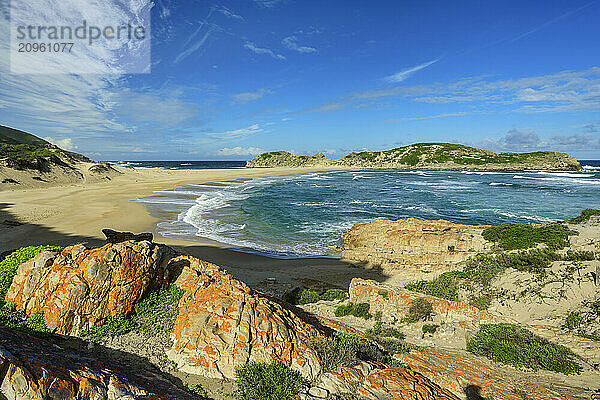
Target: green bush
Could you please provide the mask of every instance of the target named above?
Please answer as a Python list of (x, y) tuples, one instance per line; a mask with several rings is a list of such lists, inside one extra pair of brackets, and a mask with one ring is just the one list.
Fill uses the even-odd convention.
[(545, 224), (535, 228), (532, 224), (503, 224), (486, 228), (482, 233), (483, 237), (489, 241), (498, 243), (501, 248), (505, 250), (524, 249), (533, 247), (540, 243), (544, 243), (551, 249), (560, 249), (566, 247), (569, 243), (568, 239), (570, 235), (574, 235), (578, 233), (569, 229), (564, 225), (560, 223)]
[(577, 357), (572, 351), (565, 347), (551, 343), (545, 339), (535, 335), (525, 329), (513, 324), (483, 324), (474, 336), (467, 341), (467, 350), (477, 355), (488, 357), (494, 361), (515, 366), (519, 368), (524, 367), (536, 370), (542, 369), (567, 374), (579, 374), (582, 370), (582, 366), (575, 361)]
[(362, 303), (358, 304), (350, 303), (346, 305), (341, 305), (336, 308), (334, 312), (335, 316), (338, 317), (352, 315), (356, 317), (360, 317), (366, 319), (372, 318), (372, 316), (369, 312), (371, 306), (367, 303)]
[(342, 290), (338, 289), (330, 289), (321, 295), (314, 291), (298, 287), (284, 294), (284, 300), (291, 304), (297, 305), (301, 305), (313, 303), (323, 300), (331, 301), (332, 300), (344, 300), (348, 297), (346, 292)]
[(477, 308), (481, 310), (485, 310), (489, 307), (491, 303), (491, 299), (487, 296), (485, 296), (481, 297), (475, 298), (470, 301), (470, 305)]
[(46, 250), (51, 251), (61, 251), (62, 247), (52, 246), (29, 246), (17, 250), (10, 254), (0, 262), (0, 308), (5, 304), (5, 297), (12, 282), (19, 266), (32, 258), (41, 252)]
[(574, 218), (567, 221), (568, 222), (572, 224), (579, 224), (587, 221), (593, 216), (599, 216), (600, 214), (600, 210), (590, 209), (586, 209), (582, 211), (582, 212), (579, 216)]
[(425, 333), (430, 333), (432, 334), (436, 332), (439, 325), (431, 324), (424, 324), (422, 327), (422, 332)]
[(0, 326), (5, 326), (12, 329), (16, 329), (33, 335), (42, 337), (47, 336), (51, 331), (47, 327), (44, 320), (44, 315), (43, 311), (38, 311), (27, 317), (25, 313), (17, 310), (15, 304), (6, 304), (0, 308)]
[(462, 282), (469, 278), (469, 274), (461, 271), (452, 271), (450, 272), (446, 272), (442, 274), (437, 278), (429, 281), (423, 280), (404, 286), (408, 289), (429, 295), (454, 301), (458, 299), (458, 289), (464, 286)]
[(236, 370), (236, 382), (238, 387), (236, 393), (236, 398), (242, 400), (291, 400), (299, 393), (303, 385), (303, 381), (299, 372), (293, 370), (273, 360), (270, 364), (263, 363), (251, 362)]
[(577, 312), (570, 312), (567, 316), (563, 325), (563, 328), (568, 329), (566, 330), (572, 331), (577, 328), (579, 328), (584, 321), (583, 317), (582, 317), (581, 313)]
[(394, 327), (384, 327), (382, 321), (377, 321), (372, 329), (368, 329), (366, 332), (367, 336), (374, 337), (392, 337), (398, 339), (405, 339), (405, 334)]
[(418, 298), (411, 301), (406, 318), (407, 322), (415, 322), (429, 319), (433, 313), (433, 309), (432, 305), (429, 301), (424, 298)]
[(195, 384), (190, 387), (190, 391), (197, 395), (200, 399), (205, 400), (209, 400), (208, 394), (204, 388), (200, 385), (199, 384)]
[(340, 289), (329, 289), (322, 295), (320, 297), (321, 300), (325, 300), (329, 301), (336, 300), (344, 300), (348, 298), (348, 294), (342, 290)]

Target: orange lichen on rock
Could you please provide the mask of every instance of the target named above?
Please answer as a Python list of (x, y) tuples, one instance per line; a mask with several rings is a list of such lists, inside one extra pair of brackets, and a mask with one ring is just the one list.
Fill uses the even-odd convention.
[(543, 385), (540, 379), (534, 380), (521, 373), (514, 371), (503, 369), (489, 361), (465, 352), (453, 351), (431, 348), (424, 352), (414, 350), (409, 353), (397, 354), (395, 358), (414, 371), (418, 372), (432, 381), (458, 395), (464, 395), (465, 389), (480, 390), (481, 396), (498, 400), (520, 400), (524, 398), (518, 393), (526, 393), (528, 398), (535, 399), (558, 400), (573, 400), (580, 398), (567, 393), (558, 386), (548, 384)]
[(124, 242), (117, 244), (108, 244), (99, 248), (87, 249), (82, 245), (67, 247), (60, 253), (45, 251), (18, 267), (17, 273), (6, 296), (6, 302), (16, 304), (17, 308), (30, 315), (38, 311), (43, 311), (46, 325), (56, 333), (74, 335), (113, 316), (127, 315), (135, 309), (146, 289), (152, 285), (160, 285), (167, 282), (168, 276), (163, 264), (164, 247), (145, 242)]
[(317, 376), (321, 369), (317, 354), (310, 346), (310, 342), (323, 337), (323, 330), (303, 320), (294, 312), (268, 296), (250, 289), (247, 285), (221, 270), (218, 266), (190, 257), (182, 256), (172, 260), (180, 262), (186, 261), (187, 265), (175, 283), (185, 291), (180, 303), (180, 310), (171, 335), (174, 342), (173, 348), (168, 353), (169, 358), (177, 363), (180, 370), (215, 378), (234, 378), (235, 369), (250, 361), (265, 362), (276, 360), (302, 373), (305, 377), (310, 378)]

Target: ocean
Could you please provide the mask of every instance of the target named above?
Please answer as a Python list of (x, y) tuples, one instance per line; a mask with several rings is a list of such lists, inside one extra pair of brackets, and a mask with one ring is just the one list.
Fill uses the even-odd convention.
[[(445, 219), (457, 223), (491, 225), (503, 223), (548, 222), (572, 218), (586, 208), (600, 208), (600, 161), (581, 161), (585, 168), (582, 172), (546, 172), (538, 171), (516, 172), (380, 171), (350, 171), (311, 173), (277, 177), (265, 177), (214, 184), (186, 185), (158, 192), (153, 196), (137, 199), (162, 220), (156, 225), (161, 235), (188, 240), (210, 239), (241, 251), (261, 253), (276, 257), (337, 256), (330, 246), (340, 244), (340, 235), (354, 224), (367, 222), (377, 219), (397, 219), (411, 217), (427, 219)], [(240, 168), (239, 163), (228, 166), (207, 167), (211, 162), (161, 162), (162, 168)], [(149, 167), (158, 165), (147, 162), (143, 166)]]

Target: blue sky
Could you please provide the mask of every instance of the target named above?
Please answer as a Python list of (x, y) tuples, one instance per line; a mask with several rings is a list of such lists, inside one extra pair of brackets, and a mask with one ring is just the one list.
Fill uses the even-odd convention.
[[(286, 150), (301, 154), (325, 153), (336, 158), (358, 149), (379, 150), (417, 142), (442, 141), (468, 144), (496, 151), (558, 150), (568, 152), (580, 158), (600, 159), (600, 1), (459, 1), (381, 1), (243, 0), (227, 2), (155, 0), (152, 12), (152, 68), (150, 74), (124, 75), (10, 75), (5, 57), (0, 62), (0, 123), (21, 129), (97, 159), (180, 160), (248, 159), (263, 151)], [(7, 34), (6, 20), (0, 33)]]

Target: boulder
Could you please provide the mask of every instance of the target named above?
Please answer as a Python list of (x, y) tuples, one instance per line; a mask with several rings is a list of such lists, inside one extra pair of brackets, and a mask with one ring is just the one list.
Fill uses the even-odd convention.
[(126, 241), (135, 241), (139, 242), (144, 241), (153, 242), (153, 234), (148, 232), (138, 234), (134, 234), (130, 232), (120, 232), (109, 229), (102, 229), (103, 234), (107, 237), (106, 241), (109, 243), (120, 243)]
[(291, 308), (262, 293), (252, 290), (245, 284), (223, 271), (216, 265), (187, 256), (180, 256), (173, 261), (188, 263), (175, 283), (185, 291), (180, 303), (180, 309), (171, 337), (174, 343), (168, 355), (182, 371), (216, 378), (234, 378), (236, 369), (250, 361), (265, 362), (276, 360), (300, 372), (305, 377), (311, 379), (317, 376), (321, 369), (319, 358), (310, 345), (311, 341), (324, 337), (324, 329), (303, 319)]
[(197, 397), (177, 386), (164, 376), (155, 371), (121, 366), (114, 361), (100, 361), (72, 349), (67, 351), (42, 339), (36, 338), (22, 332), (0, 327), (0, 399), (11, 400), (78, 399), (84, 400), (175, 399), (193, 400)]
[(438, 273), (456, 269), (456, 265), (478, 252), (485, 251), (489, 246), (482, 236), (483, 227), (458, 224), (443, 220), (422, 220), (414, 218), (394, 221), (378, 220), (363, 224), (356, 224), (342, 235), (344, 246), (341, 258), (353, 262), (363, 262), (370, 266), (381, 267), (386, 274), (393, 275), (400, 274), (404, 272), (411, 274), (425, 270)]
[(171, 249), (146, 242), (137, 243), (129, 241), (116, 244), (108, 244), (99, 248), (87, 249), (82, 245), (67, 247), (60, 253), (44, 251), (18, 267), (16, 275), (6, 295), (6, 302), (16, 304), (17, 308), (30, 315), (38, 311), (43, 311), (45, 324), (55, 333), (74, 335), (106, 320), (108, 317), (126, 315), (134, 311), (147, 288), (152, 287), (164, 287), (170, 278), (167, 263)]

